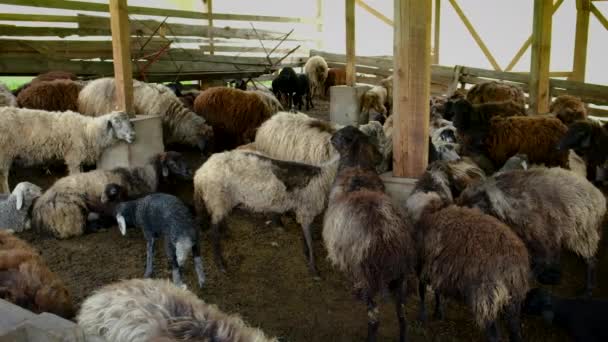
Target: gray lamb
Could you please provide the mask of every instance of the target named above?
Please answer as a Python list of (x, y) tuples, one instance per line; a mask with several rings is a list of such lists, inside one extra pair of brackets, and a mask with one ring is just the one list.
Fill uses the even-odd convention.
[(27, 182), (20, 182), (15, 188), (11, 194), (0, 202), (0, 229), (12, 230), (18, 232), (20, 232), (28, 228), (26, 223), (29, 217), (29, 210), (35, 199), (41, 196), (42, 192), (41, 188), (34, 184)]
[(199, 287), (203, 286), (205, 279), (199, 245), (199, 233), (192, 215), (188, 208), (177, 197), (167, 194), (155, 193), (136, 200), (120, 203), (116, 208), (116, 217), (121, 233), (125, 235), (127, 226), (136, 226), (142, 229), (147, 242), (147, 251), (146, 266), (144, 278), (152, 277), (153, 269), (154, 243), (159, 237), (163, 236), (167, 255), (171, 264), (173, 281), (178, 286), (185, 287), (181, 278), (183, 265), (191, 249), (193, 255)]

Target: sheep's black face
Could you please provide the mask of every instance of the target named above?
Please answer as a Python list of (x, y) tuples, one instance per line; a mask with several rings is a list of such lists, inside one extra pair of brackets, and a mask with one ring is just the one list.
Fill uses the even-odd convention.
[(593, 126), (589, 123), (584, 121), (579, 121), (570, 125), (566, 134), (559, 142), (557, 148), (558, 150), (563, 151), (569, 149), (574, 149), (577, 153), (584, 150), (588, 149), (591, 145), (592, 133)]
[(528, 292), (522, 308), (522, 312), (529, 315), (540, 315), (544, 312), (552, 309), (551, 301), (551, 297), (549, 293), (544, 289), (540, 288), (535, 288)]
[(375, 168), (375, 166), (382, 161), (382, 156), (374, 146), (370, 142), (368, 137), (358, 129), (352, 126), (346, 126), (332, 135), (331, 142), (340, 155), (341, 160), (340, 164), (344, 166), (357, 166), (367, 168)]
[(471, 104), (468, 100), (464, 99), (460, 99), (455, 101), (454, 101), (450, 107), (450, 114), (447, 115), (453, 119), (453, 123), (456, 128), (460, 130), (465, 130), (469, 128), (470, 124), (470, 118), (473, 108)]
[(101, 200), (102, 203), (113, 202), (122, 200), (126, 199), (126, 189), (120, 185), (113, 183), (109, 183), (111, 184), (107, 184), (102, 195)]
[(193, 176), (193, 172), (192, 171), (181, 154), (177, 152), (170, 151), (163, 154), (160, 159), (161, 163), (161, 170), (163, 178), (168, 178), (171, 176), (175, 176), (178, 178), (185, 180), (191, 180)]
[(332, 144), (340, 154), (347, 154), (359, 141), (365, 135), (356, 128), (352, 126), (347, 126), (334, 133), (330, 140)]

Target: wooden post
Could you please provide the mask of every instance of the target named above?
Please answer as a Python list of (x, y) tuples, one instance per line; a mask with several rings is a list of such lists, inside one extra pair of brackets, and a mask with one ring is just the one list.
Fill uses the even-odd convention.
[(428, 163), (429, 107), (431, 72), (431, 36), (432, 2), (428, 0), (394, 0), (395, 11), (394, 58), (394, 87), (393, 100), (394, 106), (393, 175), (397, 177), (404, 177), (417, 178), (423, 174)]
[(208, 31), (209, 47), (209, 51), (210, 55), (214, 55), (214, 45), (213, 24), (213, 13), (212, 4), (213, 0), (206, 0), (207, 13), (207, 17), (209, 29)]
[(553, 5), (552, 0), (534, 0), (534, 11), (532, 41), (530, 91), (530, 105), (531, 113), (538, 114), (548, 113), (550, 100), (550, 88), (549, 81), (552, 25), (552, 9)]
[(132, 71), (130, 47), (130, 32), (127, 3), (126, 0), (110, 0), (109, 5), (111, 20), (111, 26), (113, 53), (114, 74), (116, 85), (117, 110), (122, 110), (134, 117), (133, 108), (133, 94)]
[(573, 65), (571, 80), (584, 82), (585, 78), (588, 37), (590, 16), (591, 4), (591, 0), (577, 0), (576, 4), (577, 8), (577, 15), (576, 28), (575, 41)]
[(346, 71), (346, 85), (351, 86), (355, 86), (356, 82), (355, 57), (355, 0), (345, 0), (346, 4)]
[(317, 46), (318, 49), (323, 49), (324, 43), (324, 39), (322, 35), (323, 34), (324, 18), (324, 5), (323, 0), (317, 0), (316, 3), (317, 8), (316, 6), (317, 11), (316, 16), (316, 29), (318, 33), (318, 37)]
[(439, 64), (440, 42), (440, 32), (441, 14), (440, 16), (441, 10), (441, 0), (435, 0), (434, 7), (435, 5), (434, 12), (434, 33), (433, 56), (433, 64)]

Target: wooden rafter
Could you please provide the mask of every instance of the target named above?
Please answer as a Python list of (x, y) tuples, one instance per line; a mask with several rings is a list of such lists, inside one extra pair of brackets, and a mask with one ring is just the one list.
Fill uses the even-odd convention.
[(593, 13), (597, 20), (603, 25), (606, 30), (608, 30), (608, 20), (595, 5), (596, 4), (591, 4), (591, 13)]
[(360, 7), (364, 9), (371, 14), (385, 23), (391, 26), (394, 26), (394, 21), (389, 18), (363, 1), (364, 0), (355, 0), (356, 4), (360, 6)]

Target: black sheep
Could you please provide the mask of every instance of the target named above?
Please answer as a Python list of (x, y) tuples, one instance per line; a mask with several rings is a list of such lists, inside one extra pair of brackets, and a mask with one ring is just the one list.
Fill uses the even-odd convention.
[(293, 95), (297, 92), (298, 84), (298, 77), (296, 73), (293, 68), (289, 67), (284, 67), (281, 71), (277, 77), (272, 81), (272, 89), (277, 99), (281, 100), (281, 96), (284, 95), (287, 99), (287, 107), (291, 109), (293, 104)]
[(310, 82), (308, 76), (305, 74), (298, 74), (297, 77), (298, 78), (297, 87), (295, 94), (294, 101), (294, 106), (298, 105), (298, 110), (301, 110), (302, 108), (303, 97), (305, 97), (306, 104), (305, 107), (307, 111), (311, 108), (314, 108), (311, 97), (312, 98), (310, 90)]
[(608, 159), (608, 151), (605, 146), (608, 146), (608, 131), (606, 126), (601, 126), (600, 124), (585, 120), (580, 120), (571, 124), (568, 128), (566, 135), (562, 137), (557, 147), (561, 151), (572, 149), (587, 162), (587, 177), (591, 182), (596, 181), (596, 168), (602, 166)]

